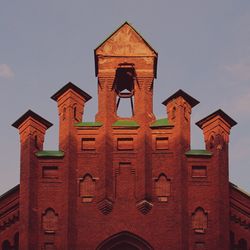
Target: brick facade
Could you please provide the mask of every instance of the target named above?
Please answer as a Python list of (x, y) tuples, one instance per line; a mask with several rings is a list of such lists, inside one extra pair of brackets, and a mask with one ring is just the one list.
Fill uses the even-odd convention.
[[(42, 148), (46, 131), (52, 124), (30, 110), (12, 125), (19, 130), (21, 147), (20, 185), (0, 197), (0, 243), (3, 249), (19, 249), (23, 250), (44, 249), (57, 249), (61, 250), (78, 249), (92, 250), (145, 249), (167, 250), (204, 249), (210, 250), (221, 249), (235, 249), (250, 250), (250, 199), (248, 194), (229, 182), (228, 169), (228, 149), (230, 129), (237, 123), (220, 109), (196, 123), (204, 132), (205, 150), (194, 150), (190, 148), (190, 123), (192, 108), (200, 103), (184, 91), (179, 90), (163, 102), (166, 107), (166, 116), (160, 120), (154, 116), (152, 105), (154, 80), (157, 74), (157, 54), (154, 50), (130, 24), (124, 23), (95, 50), (95, 65), (98, 84), (98, 110), (95, 122), (87, 122), (84, 118), (85, 104), (92, 97), (72, 83), (67, 84), (51, 97), (58, 104), (59, 126), (59, 149), (55, 151), (47, 151)], [(130, 102), (132, 115), (129, 119), (117, 116), (120, 100)]]

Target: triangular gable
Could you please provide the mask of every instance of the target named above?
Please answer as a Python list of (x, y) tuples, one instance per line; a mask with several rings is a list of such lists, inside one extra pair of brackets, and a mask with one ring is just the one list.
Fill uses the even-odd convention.
[(157, 57), (157, 53), (146, 41), (129, 23), (125, 22), (95, 49), (95, 55), (110, 56), (150, 56)]
[(106, 39), (94, 50), (95, 58), (95, 71), (97, 77), (98, 71), (98, 57), (100, 56), (121, 57), (125, 56), (142, 57), (154, 57), (154, 74), (156, 78), (157, 66), (157, 62), (158, 54), (140, 34), (127, 22), (126, 22), (117, 29)]

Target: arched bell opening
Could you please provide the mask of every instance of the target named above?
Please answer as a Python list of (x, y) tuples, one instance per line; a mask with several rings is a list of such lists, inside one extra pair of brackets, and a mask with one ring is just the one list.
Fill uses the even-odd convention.
[(103, 241), (96, 249), (97, 250), (108, 250), (106, 249), (113, 250), (122, 250), (120, 249), (127, 250), (152, 250), (153, 248), (151, 247), (149, 243), (148, 243), (143, 239), (136, 235), (129, 232), (124, 231), (114, 235)]
[(116, 112), (118, 116), (125, 117), (130, 117), (134, 115), (134, 87), (136, 79), (136, 74), (135, 69), (133, 64), (123, 63), (124, 64), (119, 64), (119, 66), (116, 70), (115, 78), (113, 87), (117, 95), (116, 102)]

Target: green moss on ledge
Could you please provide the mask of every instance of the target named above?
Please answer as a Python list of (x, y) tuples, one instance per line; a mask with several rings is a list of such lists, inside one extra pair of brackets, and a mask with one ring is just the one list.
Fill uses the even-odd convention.
[(202, 156), (211, 157), (212, 155), (213, 154), (209, 151), (202, 149), (196, 149), (188, 151), (184, 154), (187, 156)]
[(100, 127), (104, 124), (100, 122), (80, 122), (75, 124), (74, 125), (74, 126), (79, 127)]
[(136, 128), (140, 127), (139, 125), (136, 121), (130, 120), (117, 120), (116, 122), (112, 124), (112, 127), (131, 127)]
[(172, 127), (175, 125), (170, 124), (167, 118), (161, 118), (163, 119), (159, 119), (153, 122), (150, 126), (151, 128), (162, 127)]
[(39, 151), (35, 153), (36, 156), (40, 158), (45, 158), (49, 157), (54, 158), (62, 158), (64, 156), (64, 152), (62, 151), (46, 150), (42, 151)]

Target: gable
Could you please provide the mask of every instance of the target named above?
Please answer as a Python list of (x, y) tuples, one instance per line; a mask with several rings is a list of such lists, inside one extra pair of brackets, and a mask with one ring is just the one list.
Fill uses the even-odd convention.
[(95, 49), (95, 55), (108, 56), (150, 56), (155, 57), (158, 55), (157, 54), (154, 50), (142, 37), (131, 25), (126, 22), (113, 33), (102, 43)]

